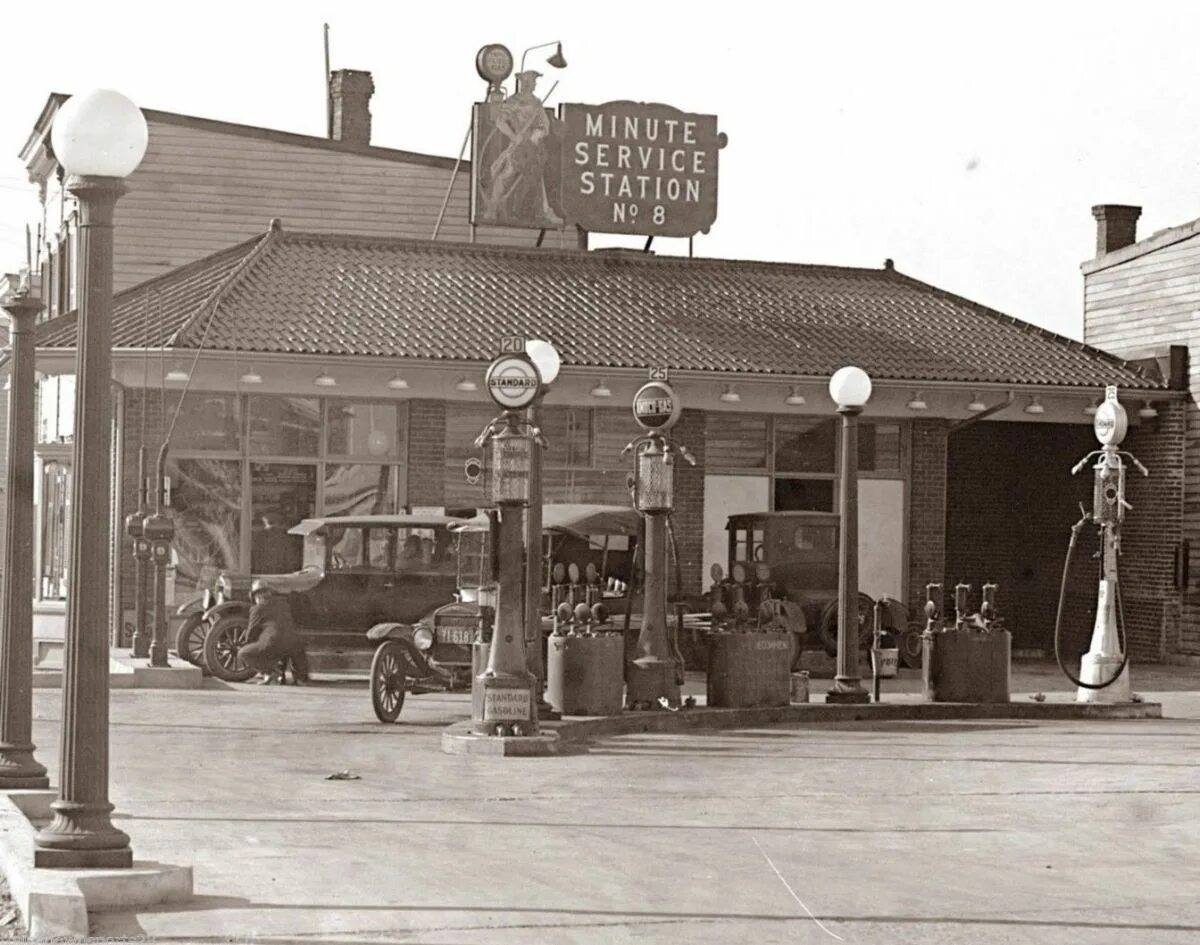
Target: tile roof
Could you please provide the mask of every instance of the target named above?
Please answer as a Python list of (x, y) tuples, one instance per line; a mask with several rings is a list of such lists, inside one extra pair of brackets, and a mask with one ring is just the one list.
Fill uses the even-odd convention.
[[(123, 292), (114, 299), (113, 346), (366, 356), (480, 362), (493, 358), (503, 335), (521, 333), (553, 341), (567, 366), (640, 368), (653, 364), (683, 370), (822, 377), (852, 360), (878, 379), (1099, 387), (1108, 384), (1146, 389), (1163, 388), (1166, 383), (1107, 353), (1051, 333), (885, 268), (869, 269), (652, 256), (639, 253), (576, 252), (294, 233), (276, 227), (259, 237)], [(75, 336), (73, 313), (43, 325), (40, 347), (73, 347)]]

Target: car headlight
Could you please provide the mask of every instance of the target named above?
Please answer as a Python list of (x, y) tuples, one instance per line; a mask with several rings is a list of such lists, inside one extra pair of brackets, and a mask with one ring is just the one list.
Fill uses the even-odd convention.
[(419, 627), (414, 631), (413, 638), (414, 645), (421, 650), (427, 650), (431, 648), (433, 644), (434, 636), (433, 631), (426, 627)]

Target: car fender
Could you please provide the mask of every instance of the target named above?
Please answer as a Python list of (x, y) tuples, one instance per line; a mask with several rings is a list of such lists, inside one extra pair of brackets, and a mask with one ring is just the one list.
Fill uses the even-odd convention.
[(375, 624), (366, 631), (367, 639), (373, 642), (379, 643), (389, 639), (400, 640), (406, 640), (412, 643), (414, 630), (412, 625), (395, 622), (380, 622)]
[(204, 612), (204, 599), (203, 595), (198, 595), (186, 601), (175, 609), (175, 615), (185, 617), (192, 614)]
[[(417, 648), (411, 637), (412, 628), (408, 625), (392, 623), (377, 624), (367, 631), (368, 639), (376, 640), (382, 645), (389, 643), (397, 645), (404, 651), (413, 670), (414, 676), (418, 678), (429, 676), (435, 672), (426, 656)], [(407, 629), (408, 635), (404, 634)]]
[(204, 619), (211, 624), (222, 617), (238, 612), (243, 612), (248, 614), (250, 609), (250, 604), (245, 601), (226, 601), (214, 606), (204, 613)]

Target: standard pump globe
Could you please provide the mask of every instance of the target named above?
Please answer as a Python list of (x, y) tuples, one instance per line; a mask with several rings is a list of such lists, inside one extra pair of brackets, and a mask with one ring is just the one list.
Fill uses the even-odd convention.
[(845, 366), (836, 371), (832, 376), (829, 383), (830, 396), (839, 407), (864, 407), (872, 394), (872, 383), (867, 373), (857, 366)]
[(148, 144), (148, 128), (141, 110), (125, 96), (112, 90), (100, 89), (70, 97), (55, 115), (51, 136), (55, 156), (69, 175), (123, 178), (132, 173), (141, 162)]
[(533, 362), (538, 371), (542, 383), (548, 385), (553, 383), (559, 372), (561, 364), (561, 359), (555, 347), (550, 342), (540, 339), (527, 339), (525, 347), (526, 353)]

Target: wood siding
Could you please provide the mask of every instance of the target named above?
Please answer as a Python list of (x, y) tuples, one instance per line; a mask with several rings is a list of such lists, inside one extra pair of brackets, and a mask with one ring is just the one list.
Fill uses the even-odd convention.
[[(1182, 535), (1196, 552), (1200, 552), (1200, 410), (1196, 409), (1200, 399), (1200, 233), (1085, 275), (1084, 310), (1085, 342), (1116, 354), (1135, 354), (1170, 345), (1188, 346), (1188, 386), (1191, 396), (1186, 405), (1184, 424), (1184, 484), (1182, 502)], [(1183, 620), (1177, 643), (1179, 652), (1200, 653), (1200, 568), (1194, 563), (1183, 602)]]

